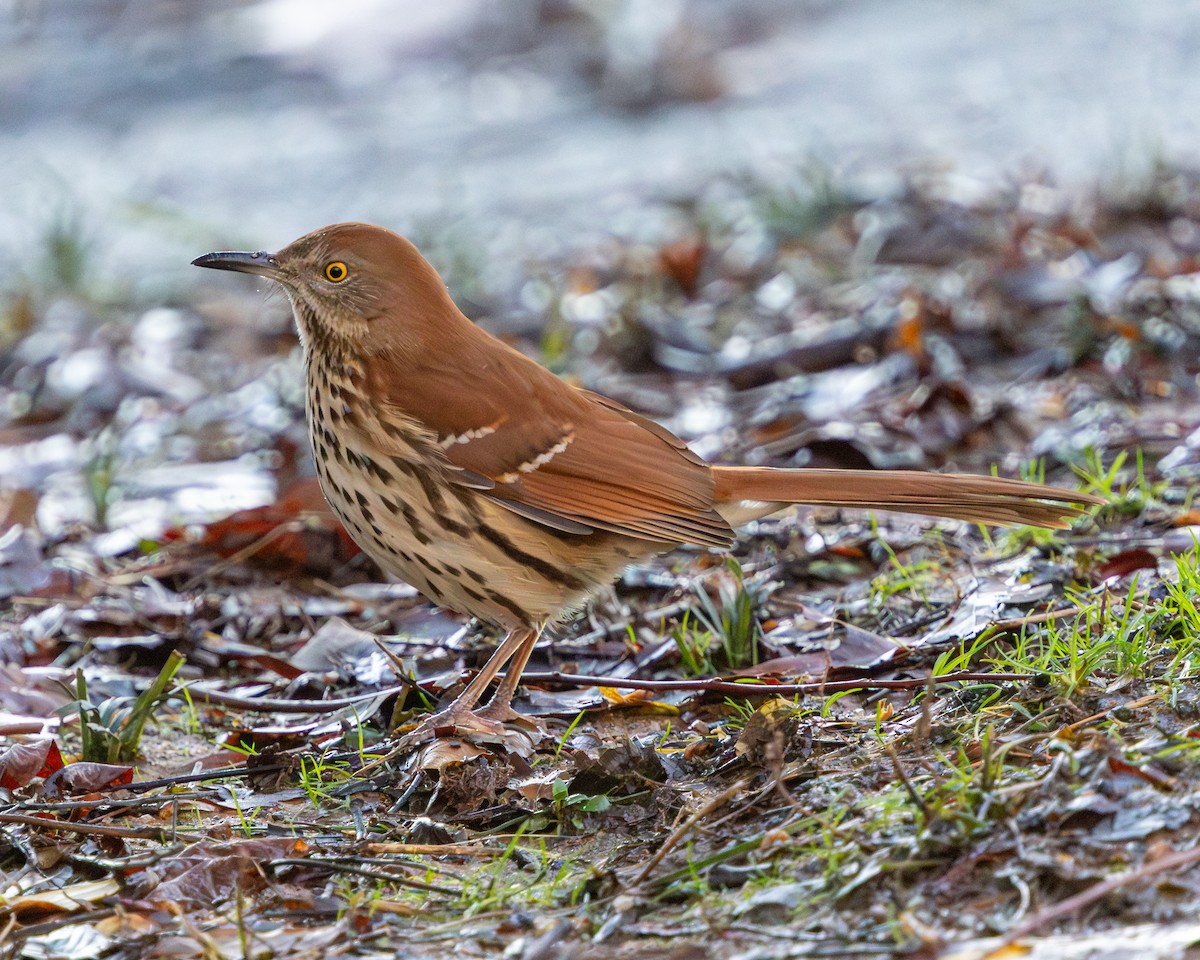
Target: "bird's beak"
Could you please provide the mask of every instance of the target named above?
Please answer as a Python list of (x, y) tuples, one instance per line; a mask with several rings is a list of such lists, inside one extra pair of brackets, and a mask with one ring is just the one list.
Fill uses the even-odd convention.
[(215, 252), (206, 254), (193, 260), (192, 264), (201, 267), (253, 274), (279, 281), (282, 275), (279, 262), (275, 255), (260, 251), (261, 252)]

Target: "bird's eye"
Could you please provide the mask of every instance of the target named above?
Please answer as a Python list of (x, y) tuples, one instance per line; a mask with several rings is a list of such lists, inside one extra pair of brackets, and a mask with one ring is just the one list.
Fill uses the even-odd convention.
[(345, 280), (348, 276), (349, 271), (345, 263), (341, 261), (334, 261), (327, 264), (324, 269), (324, 275), (330, 282), (339, 283)]

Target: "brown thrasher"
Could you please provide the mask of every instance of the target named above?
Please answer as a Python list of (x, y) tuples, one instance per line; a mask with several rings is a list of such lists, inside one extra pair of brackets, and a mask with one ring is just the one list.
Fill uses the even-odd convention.
[[(915, 472), (710, 466), (660, 425), (600, 395), (570, 385), (477, 326), (458, 310), (439, 275), (408, 240), (379, 226), (349, 223), (324, 227), (274, 253), (216, 252), (197, 258), (194, 265), (259, 275), (282, 283), (290, 299), (304, 350), (308, 425), (320, 482), (329, 502), (360, 546), (384, 568), (438, 603), (505, 629), (507, 634), (485, 666), (454, 701), (421, 726), (416, 735), (452, 728), (494, 733), (512, 716), (511, 697), (540, 632), (633, 562), (684, 543), (727, 548), (734, 539), (733, 527), (796, 503), (900, 511), (985, 523), (1061, 527), (1098, 498), (1066, 489), (982, 476)], [(488, 708), (473, 710), (506, 662), (509, 669)]]

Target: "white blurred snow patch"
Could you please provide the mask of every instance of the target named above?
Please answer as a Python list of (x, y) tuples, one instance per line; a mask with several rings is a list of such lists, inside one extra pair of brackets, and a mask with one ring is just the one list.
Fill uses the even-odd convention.
[(342, 0), (338, 4), (323, 0), (264, 0), (244, 12), (260, 37), (259, 53), (304, 59), (331, 68), (338, 80), (352, 84), (369, 82), (392, 73), (392, 63), (399, 55), (416, 53), (459, 37), (478, 15), (483, 5), (477, 0), (439, 0), (433, 4), (424, 0)]

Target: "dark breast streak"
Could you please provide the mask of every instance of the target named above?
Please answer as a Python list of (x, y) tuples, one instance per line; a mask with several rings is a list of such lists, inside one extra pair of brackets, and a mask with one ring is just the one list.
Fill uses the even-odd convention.
[(322, 362), (307, 354), (307, 419), (318, 476), (327, 499), (355, 541), (386, 571), (406, 581), (435, 602), (506, 628), (538, 625), (580, 605), (593, 588), (609, 582), (629, 561), (648, 552), (644, 543), (627, 550), (627, 539), (604, 534), (583, 536), (552, 530), (523, 518), (458, 485), (437, 466), (440, 449), (418, 434), (381, 421), (358, 389), (355, 364)]

